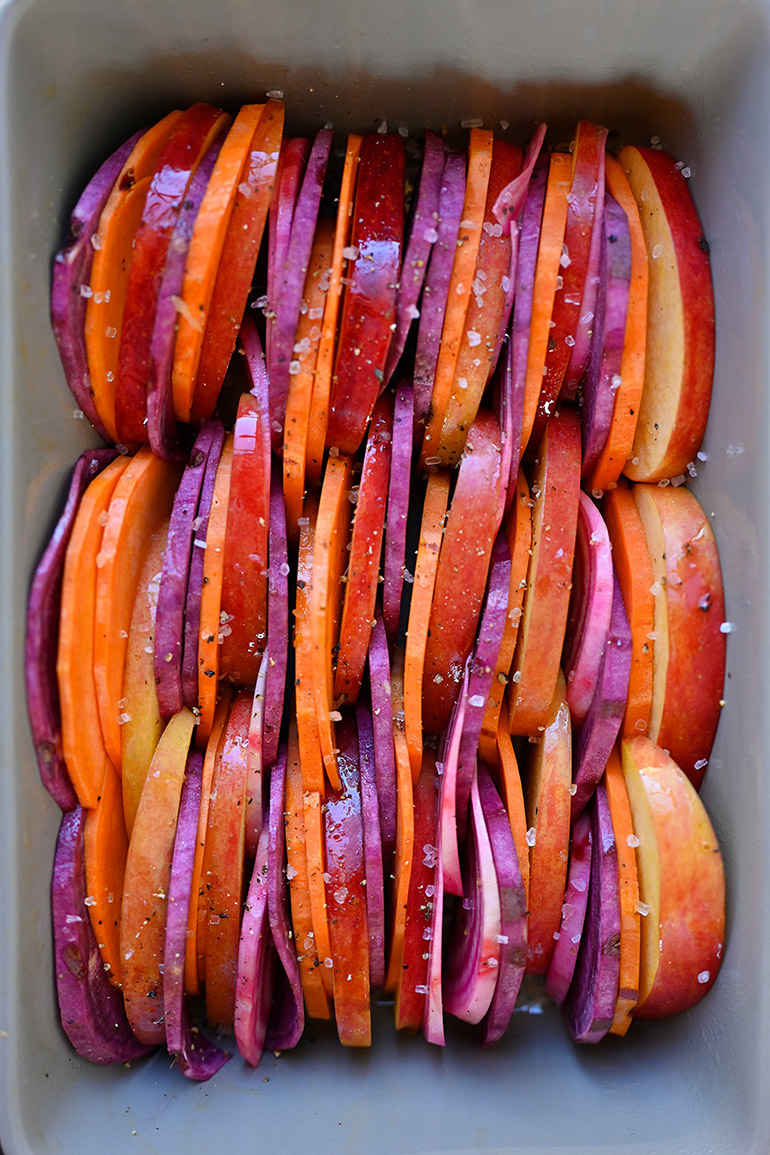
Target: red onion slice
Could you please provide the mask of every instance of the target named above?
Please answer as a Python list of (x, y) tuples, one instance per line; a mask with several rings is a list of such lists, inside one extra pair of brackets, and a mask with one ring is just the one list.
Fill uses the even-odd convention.
[(277, 957), (270, 932), (268, 917), (268, 828), (264, 827), (260, 836), (254, 867), (242, 918), (238, 956), (234, 1024), (236, 1043), (243, 1058), (254, 1067), (258, 1065), (263, 1051), (272, 1001)]
[(267, 347), (269, 352), (268, 373), (270, 380), (270, 408), (271, 438), (275, 452), (281, 449), (294, 343), (299, 319), (305, 280), (318, 218), (324, 180), (333, 137), (332, 130), (322, 129), (317, 133), (309, 156), (291, 220), (290, 238), (283, 259), (280, 250), (275, 255), (273, 274), (276, 283), (275, 292), (269, 291), (271, 311), (268, 323)]
[(444, 148), (441, 137), (426, 129), (422, 164), (415, 208), (401, 270), (397, 303), (395, 328), (388, 353), (384, 374), (384, 386), (389, 382), (402, 355), (413, 319), (420, 315), (417, 307), (433, 245), (438, 239), (437, 225), (439, 218), (440, 193), (444, 168)]
[(392, 700), (389, 654), (384, 624), (381, 616), (376, 614), (368, 652), (374, 745), (375, 767), (384, 863), (386, 871), (390, 871), (396, 844), (396, 784), (395, 753), (393, 741)]
[(441, 837), (440, 841), (443, 867), (443, 888), (445, 893), (463, 896), (463, 881), (460, 863), (457, 812), (457, 788), (458, 768), (468, 695), (467, 688), (470, 675), (470, 657), (466, 663), (460, 694), (454, 705), (443, 743), (442, 756), (443, 786), (440, 817)]
[(387, 636), (391, 644), (395, 644), (399, 633), (406, 552), (406, 541), (410, 494), (414, 415), (414, 394), (410, 383), (402, 382), (396, 387), (391, 450), (391, 461), (386, 516), (383, 569), (382, 613)]
[[(268, 215), (267, 292), (267, 317), (275, 315), (279, 282), (286, 263), (296, 202), (299, 194), (302, 171), (307, 161), (311, 142), (304, 138), (284, 138), (281, 145), (275, 177), (273, 194)], [(272, 366), (272, 325), (267, 325), (266, 340), (268, 363)]]
[(484, 1047), (491, 1046), (501, 1038), (508, 1026), (515, 1006), (526, 966), (527, 946), (527, 898), (508, 813), (485, 766), (479, 763), (478, 774), (479, 795), (484, 819), (487, 826), (499, 891), (501, 918), (499, 942), (500, 948), (498, 975), (491, 1004), (484, 1022)]
[(211, 421), (202, 427), (195, 441), (174, 498), (163, 560), (155, 621), (155, 640), (154, 667), (158, 705), (162, 716), (167, 718), (180, 711), (184, 703), (182, 688), (182, 663), (186, 602), (194, 540), (197, 536), (194, 526), (198, 516), (202, 487), (211, 448), (221, 441), (221, 426)]
[(473, 777), (480, 736), (507, 618), (511, 570), (511, 556), (505, 532), (498, 534), (493, 547), (486, 598), (470, 667), (470, 676), (467, 684), (465, 714), (459, 754), (456, 787), (458, 834), (464, 836), (471, 782)]
[(566, 1023), (575, 1042), (596, 1043), (602, 1039), (612, 1025), (619, 984), (620, 948), (620, 911), (618, 861), (613, 829), (604, 785), (600, 784), (596, 791), (591, 811), (592, 839), (593, 843), (587, 929), (582, 939), (574, 978), (563, 1007)]
[(572, 830), (569, 869), (558, 939), (555, 946), (545, 983), (546, 989), (553, 999), (560, 1005), (564, 1002), (573, 978), (584, 927), (588, 902), (592, 854), (592, 836), (590, 815), (585, 810), (574, 824)]
[(124, 165), (143, 132), (135, 134), (107, 159), (88, 183), (76, 205), (70, 219), (70, 235), (67, 245), (56, 255), (53, 268), (51, 294), (51, 321), (67, 383), (78, 406), (105, 442), (110, 443), (111, 439), (98, 415), (92, 394), (85, 341), (86, 295), (92, 267), (95, 238), (102, 212)]
[(363, 821), (366, 886), (366, 900), (369, 946), (370, 984), (372, 988), (383, 987), (386, 970), (385, 941), (385, 907), (383, 855), (376, 776), (374, 738), (370, 703), (361, 698), (357, 703), (356, 714), (358, 738), (361, 799)]
[(428, 984), (430, 953), (429, 946), (433, 931), (433, 912), (435, 900), (435, 877), (438, 864), (438, 849), (436, 845), (438, 787), (434, 753), (429, 749), (425, 749), (420, 775), (413, 791), (414, 821), (412, 862), (410, 872), (402, 960), (396, 991), (395, 1016), (395, 1028), (417, 1030), (424, 1021)]
[(598, 168), (593, 222), (588, 265), (582, 296), (581, 311), (575, 333), (575, 340), (561, 393), (567, 399), (574, 399), (585, 372), (590, 351), (591, 337), (595, 316), (597, 295), (600, 281), (599, 269), (603, 234), (603, 222), (605, 191), (605, 146), (608, 129), (598, 126), (599, 164)]
[(139, 1042), (132, 1032), (126, 1017), (121, 990), (112, 986), (105, 972), (86, 904), (84, 837), (86, 811), (77, 806), (63, 815), (55, 851), (51, 890), (56, 986), (62, 1028), (79, 1056), (99, 1064), (131, 1061), (150, 1053), (152, 1048)]
[[(525, 392), (535, 275), (542, 217), (548, 177), (549, 159), (544, 155), (536, 163), (529, 184), (523, 212), (519, 241), (516, 283), (511, 334), (511, 390), (514, 398), (520, 398), (523, 407)], [(510, 489), (515, 487), (515, 473), (512, 460)]]
[(149, 443), (154, 453), (161, 458), (179, 459), (182, 455), (174, 412), (172, 385), (172, 370), (178, 318), (177, 306), (182, 293), (186, 260), (197, 215), (223, 142), (226, 125), (223, 119), (218, 135), (192, 176), (171, 236), (161, 280), (150, 342), (147, 388), (147, 430)]
[(583, 436), (582, 477), (589, 477), (599, 460), (611, 427), (617, 389), (621, 383), (620, 373), (626, 326), (631, 278), (631, 240), (628, 220), (624, 211), (611, 195), (607, 193), (604, 213), (599, 285), (588, 368), (583, 390), (581, 419)]
[(606, 525), (597, 507), (588, 495), (581, 491), (579, 497), (578, 518), (570, 602), (562, 660), (567, 686), (567, 699), (573, 725), (577, 728), (583, 723), (588, 712), (596, 687), (610, 621), (613, 593), (613, 568), (611, 546)]
[(619, 584), (616, 577), (614, 583), (610, 623), (599, 678), (587, 717), (578, 735), (574, 756), (573, 776), (575, 789), (572, 799), (572, 821), (580, 814), (601, 778), (618, 735), (626, 706), (632, 659), (632, 638)]
[(471, 819), (466, 847), (466, 864), (464, 882), (466, 895), (455, 919), (447, 953), (447, 963), (444, 986), (444, 1004), (446, 1011), (471, 1023), (479, 1023), (490, 1009), (499, 973), (501, 938), (501, 911), (500, 896), (491, 844), (480, 801), (478, 776), (474, 775), (470, 798)]
[(115, 449), (86, 450), (75, 465), (63, 511), (33, 575), (27, 604), (25, 646), (25, 673), (28, 716), (41, 780), (46, 790), (63, 811), (73, 810), (77, 805), (77, 797), (71, 783), (63, 754), (60, 701), (56, 668), (62, 583), (67, 548), (82, 497), (91, 480), (118, 455)]
[(196, 1081), (205, 1081), (215, 1075), (232, 1056), (215, 1045), (202, 1034), (192, 1031), (184, 998), (184, 971), (189, 909), (200, 803), (203, 759), (199, 752), (189, 754), (182, 790), (172, 860), (168, 892), (166, 932), (164, 951), (163, 988), (164, 1023), (169, 1053), (175, 1054), (180, 1069), (185, 1076)]
[(299, 969), (290, 918), (288, 888), (286, 877), (285, 798), (287, 751), (285, 745), (280, 748), (278, 758), (271, 772), (268, 830), (267, 879), (269, 925), (280, 963), (288, 983), (281, 985), (282, 997), (269, 1021), (265, 1045), (276, 1050), (287, 1050), (295, 1047), (304, 1030), (304, 1004)]
[(536, 130), (528, 146), (521, 173), (505, 186), (498, 196), (493, 207), (493, 212), (500, 224), (513, 230), (522, 213), (528, 194), (533, 172), (541, 152), (547, 130), (547, 126), (542, 122)]
[(206, 424), (211, 430), (211, 442), (202, 482), (197, 514), (192, 524), (193, 538), (186, 598), (184, 604), (184, 648), (181, 673), (183, 702), (190, 710), (198, 707), (198, 651), (200, 632), (200, 613), (205, 553), (205, 545), (217, 471), (224, 442), (224, 429), (220, 420), (214, 419)]
[(252, 858), (256, 855), (259, 838), (264, 824), (264, 772), (267, 768), (263, 758), (264, 742), (265, 693), (269, 656), (267, 648), (262, 655), (253, 694), (248, 733), (248, 739), (246, 780), (245, 851), (247, 857)]
[(439, 780), (439, 789), (435, 839), (436, 851), (436, 867), (435, 871), (427, 979), (427, 989), (423, 1017), (423, 1033), (428, 1042), (438, 1046), (445, 1046), (442, 971), (444, 895), (444, 880), (442, 838), (442, 820), (446, 782), (446, 777), (442, 774)]
[(465, 197), (466, 171), (465, 157), (457, 153), (448, 153), (445, 160), (439, 202), (439, 219), (423, 291), (414, 370), (414, 404), (416, 420), (424, 422), (430, 410), (435, 372), (437, 363), (450, 280)]
[(268, 579), (267, 650), (269, 657), (266, 675), (262, 756), (265, 767), (272, 767), (277, 757), (284, 707), (288, 658), (289, 630), (289, 572), (286, 512), (283, 498), (280, 466), (274, 464), (271, 479), (270, 512), (268, 543), (269, 572)]

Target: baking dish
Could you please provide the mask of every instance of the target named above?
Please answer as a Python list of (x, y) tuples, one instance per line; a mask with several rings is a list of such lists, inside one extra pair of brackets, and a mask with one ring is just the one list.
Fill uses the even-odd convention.
[[(152, 0), (97, 5), (91, 0), (7, 0), (0, 4), (0, 410), (2, 421), (0, 536), (5, 674), (0, 702), (2, 903), (0, 1034), (0, 1140), (6, 1155), (60, 1151), (213, 1150), (218, 1143), (260, 1145), (273, 1152), (577, 1152), (763, 1152), (769, 1150), (770, 922), (765, 915), (770, 869), (766, 760), (768, 447), (767, 358), (770, 164), (770, 5), (746, 0), (550, 1), (526, 7), (506, 0), (394, 0), (387, 8), (366, 0), (250, 0)], [(445, 1052), (394, 1034), (387, 1005), (378, 1010), (372, 1053), (343, 1051), (331, 1030), (311, 1028), (296, 1053), (265, 1057), (256, 1073), (235, 1059), (207, 1086), (188, 1085), (161, 1054), (129, 1070), (93, 1068), (73, 1055), (58, 1026), (52, 978), (48, 888), (58, 815), (38, 781), (26, 724), (22, 666), (23, 612), (29, 576), (57, 513), (72, 461), (93, 440), (66, 390), (47, 316), (50, 263), (79, 190), (103, 157), (132, 131), (172, 106), (203, 99), (231, 106), (276, 90), (284, 92), (292, 130), (332, 121), (339, 133), (379, 124), (458, 131), (461, 121), (480, 119), (523, 142), (535, 118), (547, 119), (551, 143), (565, 142), (581, 115), (610, 125), (613, 144), (658, 140), (687, 164), (712, 255), (717, 305), (717, 372), (710, 424), (694, 488), (712, 516), (724, 566), (730, 634), (724, 712), (703, 792), (724, 850), (728, 882), (728, 944), (721, 977), (705, 1003), (670, 1023), (636, 1023), (628, 1038), (593, 1048), (574, 1048), (553, 1009), (531, 1000), (495, 1051), (482, 1052), (471, 1032), (453, 1026)]]

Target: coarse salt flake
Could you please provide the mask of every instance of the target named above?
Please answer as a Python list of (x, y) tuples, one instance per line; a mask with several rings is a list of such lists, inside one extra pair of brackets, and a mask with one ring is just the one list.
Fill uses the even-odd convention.
[(627, 836), (627, 845), (631, 848), (637, 848), (639, 845), (639, 839), (635, 834), (631, 834)]
[(704, 984), (710, 981), (710, 971), (704, 970), (698, 974), (697, 979), (700, 984)]
[(725, 621), (720, 624), (720, 632), (724, 634), (728, 634), (733, 632), (735, 628), (734, 624), (728, 621)]
[(536, 842), (536, 830), (534, 827), (530, 827), (526, 833), (526, 842), (529, 847), (535, 846)]

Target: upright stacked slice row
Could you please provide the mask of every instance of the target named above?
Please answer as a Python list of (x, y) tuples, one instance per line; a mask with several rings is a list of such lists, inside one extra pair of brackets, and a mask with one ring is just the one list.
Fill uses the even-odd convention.
[(720, 718), (727, 626), (717, 547), (708, 518), (684, 482), (696, 469), (713, 378), (714, 312), (707, 249), (681, 166), (660, 150), (627, 146), (616, 158), (606, 152), (606, 130), (580, 121), (570, 152), (545, 153), (542, 125), (525, 151), (478, 128), (460, 153), (427, 131), (422, 151), (389, 132), (352, 136), (338, 154), (329, 128), (312, 139), (283, 137), (284, 108), (273, 99), (230, 116), (205, 104), (172, 114), (116, 151), (88, 185), (72, 217), (72, 238), (55, 263), (51, 314), (67, 380), (84, 413), (112, 448), (89, 451), (78, 461), (64, 514), (33, 578), (28, 615), (26, 688), (42, 781), (65, 813), (56, 854), (53, 912), (61, 1021), (77, 1052), (98, 1062), (125, 1061), (163, 1044), (189, 1078), (209, 1079), (230, 1055), (191, 1028), (189, 1001), (199, 999), (212, 1030), (232, 1034), (246, 1062), (298, 1044), (306, 1018), (334, 1019), (343, 1045), (370, 1045), (373, 992), (393, 995), (396, 1025), (443, 1045), (445, 1013), (478, 1025), (485, 1046), (505, 1034), (525, 975), (543, 979), (577, 1042), (627, 1033), (632, 1017), (662, 1017), (692, 1007), (714, 983), (724, 950), (724, 879), (718, 845), (698, 792)]

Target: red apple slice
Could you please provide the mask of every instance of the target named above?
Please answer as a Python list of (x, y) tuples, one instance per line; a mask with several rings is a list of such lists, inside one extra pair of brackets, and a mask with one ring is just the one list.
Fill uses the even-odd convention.
[(633, 1016), (641, 1018), (659, 1018), (685, 1011), (702, 999), (717, 978), (724, 947), (725, 917), (725, 880), (719, 845), (701, 799), (677, 764), (647, 737), (639, 736), (622, 742), (622, 758), (636, 838), (640, 898), (642, 905), (639, 1000)]
[(648, 736), (668, 751), (698, 789), (702, 781), (719, 720), (725, 673), (726, 637), (723, 585), (718, 551), (708, 517), (693, 494), (683, 487), (636, 486), (633, 493), (643, 525), (652, 565), (655, 612), (655, 640), (651, 715)]
[(575, 342), (584, 294), (587, 288), (589, 257), (594, 229), (601, 229), (604, 192), (603, 156), (607, 130), (587, 121), (579, 121), (572, 151), (571, 181), (567, 201), (567, 213), (560, 264), (561, 289), (556, 292), (545, 366), (546, 370), (540, 405), (558, 398), (567, 372)]
[(684, 474), (688, 463), (693, 460), (702, 440), (708, 415), (713, 380), (715, 315), (708, 247), (686, 180), (674, 158), (659, 150), (626, 146), (617, 157), (626, 173), (638, 207), (649, 260), (647, 339), (644, 387), (632, 451), (624, 471), (634, 481), (655, 481)]
[(357, 699), (363, 678), (377, 594), (390, 469), (393, 422), (393, 407), (389, 396), (383, 396), (377, 403), (370, 423), (365, 454), (358, 488), (351, 491), (351, 498), (355, 498), (355, 508), (341, 622), (334, 686), (334, 700), (354, 703)]
[(568, 614), (577, 523), (580, 483), (580, 426), (576, 413), (565, 406), (549, 418), (539, 450), (531, 487), (534, 503), (532, 522), (532, 553), (509, 693), (510, 732), (523, 735), (536, 734), (546, 727), (557, 679)]
[(147, 383), (150, 371), (150, 348), (159, 292), (170, 241), (193, 174), (213, 143), (230, 121), (228, 115), (209, 105), (199, 103), (184, 112), (161, 154), (144, 203), (141, 220), (135, 234), (121, 327), (115, 415), (118, 437), (126, 444), (146, 442), (147, 438)]
[(127, 1016), (137, 1037), (149, 1044), (165, 1044), (162, 964), (164, 959), (167, 902), (175, 833), (187, 758), (195, 721), (193, 713), (185, 708), (170, 721), (159, 743), (145, 782), (128, 850), (121, 909), (120, 942), (123, 993)]
[(221, 604), (220, 608), (221, 636), (218, 674), (240, 685), (253, 685), (256, 680), (261, 654), (265, 647), (267, 623), (267, 585), (271, 458), (267, 398), (242, 393), (233, 433), (232, 468), (227, 513), (227, 525), (224, 544)]
[(402, 138), (396, 134), (369, 134), (362, 140), (350, 251), (352, 270), (342, 309), (326, 439), (327, 446), (335, 446), (342, 452), (354, 453), (358, 449), (384, 380), (384, 371), (396, 313), (396, 296), (402, 253), (404, 221), (404, 151)]
[(423, 675), (423, 723), (428, 733), (438, 733), (445, 728), (458, 691), (464, 664), (473, 644), (484, 595), (494, 541), (501, 521), (504, 486), (501, 470), (500, 430), (496, 418), (482, 410), (470, 430), (446, 524), (436, 576)]

